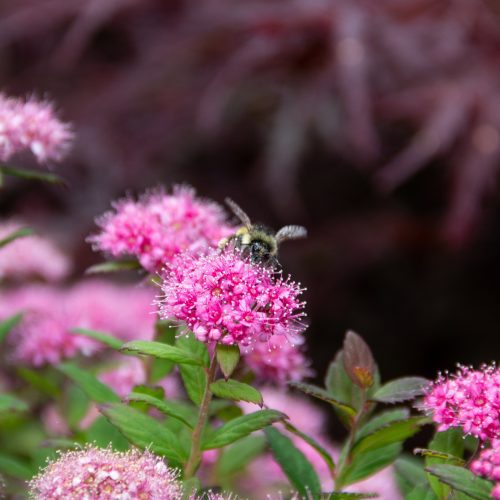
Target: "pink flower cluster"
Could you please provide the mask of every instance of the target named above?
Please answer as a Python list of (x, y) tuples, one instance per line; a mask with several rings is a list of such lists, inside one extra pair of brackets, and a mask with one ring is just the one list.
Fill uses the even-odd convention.
[(58, 460), (51, 463), (36, 477), (30, 483), (30, 489), (31, 497), (37, 500), (52, 500), (70, 498), (112, 500), (120, 498), (130, 498), (178, 500), (182, 500), (182, 484), (179, 479), (177, 471), (167, 467), (163, 460), (147, 451), (142, 453), (135, 449), (124, 452), (115, 452), (108, 449), (101, 449), (90, 446), (83, 450), (64, 453)]
[(242, 258), (240, 252), (229, 250), (223, 252), (212, 250), (203, 255), (181, 254), (162, 283), (163, 299), (159, 301), (160, 316), (165, 319), (174, 319), (186, 324), (199, 340), (203, 342), (217, 341), (226, 344), (252, 345), (257, 342), (266, 342), (274, 335), (282, 335), (295, 344), (304, 328), (300, 321), (305, 314), (303, 311), (304, 303), (298, 300), (302, 290), (296, 283), (275, 276), (272, 270), (255, 265)]
[(13, 349), (13, 359), (34, 366), (59, 363), (61, 359), (73, 357), (78, 354), (90, 355), (99, 349), (102, 345), (92, 339), (70, 333), (71, 328), (80, 327), (107, 332), (125, 341), (133, 339), (151, 339), (153, 333), (155, 317), (151, 312), (154, 293), (148, 288), (118, 286), (100, 281), (91, 281), (78, 284), (70, 288), (58, 288), (45, 285), (31, 285), (4, 293), (0, 305), (0, 320), (18, 312), (24, 312), (22, 321), (12, 332), (8, 338)]
[[(49, 240), (41, 236), (35, 235), (20, 238), (13, 241), (0, 249), (0, 280), (15, 280), (24, 279), (28, 277), (37, 277), (51, 282), (60, 280), (67, 276), (71, 268), (71, 264), (68, 258)], [(6, 238), (14, 232), (27, 226), (16, 221), (0, 222), (0, 240)]]
[(143, 268), (151, 272), (156, 272), (169, 265), (178, 254), (185, 251), (197, 252), (204, 251), (209, 247), (216, 247), (221, 238), (233, 233), (235, 229), (226, 224), (224, 210), (216, 203), (196, 198), (194, 189), (186, 186), (175, 186), (171, 195), (159, 190), (144, 194), (139, 201), (124, 199), (114, 204), (114, 211), (106, 213), (98, 219), (97, 224), (103, 229), (100, 233), (89, 238), (95, 250), (102, 251), (114, 257), (132, 256), (137, 258)]
[(290, 381), (299, 381), (314, 374), (310, 367), (310, 363), (301, 349), (297, 346), (291, 345), (284, 336), (273, 335), (267, 342), (258, 342), (249, 347), (243, 348), (242, 353), (245, 363), (254, 373), (258, 382), (266, 384), (273, 383), (284, 386)]
[(500, 370), (494, 365), (489, 366), (483, 365), (480, 370), (473, 370), (467, 367), (459, 366), (458, 372), (454, 375), (449, 377), (440, 376), (438, 380), (429, 388), (423, 402), (424, 409), (432, 413), (434, 421), (439, 424), (438, 430), (443, 431), (451, 427), (461, 427), (466, 434), (470, 434), (482, 440), (500, 438)]
[(491, 447), (483, 450), (477, 460), (473, 461), (471, 465), (471, 470), (477, 475), (482, 476), (496, 483), (491, 493), (493, 499), (500, 500), (500, 439), (494, 439), (491, 443)]
[(8, 97), (0, 93), (0, 161), (8, 161), (15, 153), (28, 148), (41, 164), (51, 160), (60, 160), (67, 151), (73, 135), (68, 124), (62, 122), (57, 118), (52, 103), (39, 101), (31, 98), (26, 101)]

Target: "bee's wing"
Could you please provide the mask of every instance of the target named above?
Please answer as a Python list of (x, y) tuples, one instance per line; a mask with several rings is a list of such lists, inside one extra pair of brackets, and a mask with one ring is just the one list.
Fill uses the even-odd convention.
[(285, 240), (303, 238), (307, 236), (307, 232), (306, 228), (302, 226), (293, 225), (289, 225), (281, 228), (275, 235), (276, 239), (279, 243)]
[(252, 226), (251, 221), (249, 217), (238, 204), (236, 204), (233, 200), (229, 198), (225, 198), (225, 200), (226, 204), (230, 207), (233, 212), (241, 221), (245, 227), (249, 228)]

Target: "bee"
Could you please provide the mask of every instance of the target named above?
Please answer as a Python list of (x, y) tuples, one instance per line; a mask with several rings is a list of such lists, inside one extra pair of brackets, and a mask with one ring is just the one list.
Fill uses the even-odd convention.
[(307, 231), (304, 227), (295, 225), (288, 225), (283, 227), (276, 232), (270, 228), (262, 224), (253, 224), (247, 214), (231, 198), (226, 198), (225, 201), (232, 211), (242, 222), (243, 226), (237, 230), (235, 234), (221, 240), (218, 245), (220, 249), (226, 248), (229, 244), (233, 244), (236, 249), (240, 250), (245, 257), (249, 257), (250, 261), (255, 264), (261, 264), (265, 266), (277, 267), (279, 263), (277, 259), (279, 244), (285, 240), (303, 238), (307, 236)]

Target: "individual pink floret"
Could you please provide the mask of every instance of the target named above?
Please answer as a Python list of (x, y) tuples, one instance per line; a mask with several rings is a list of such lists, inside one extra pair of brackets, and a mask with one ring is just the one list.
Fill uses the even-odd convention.
[(197, 339), (203, 342), (218, 342), (230, 345), (250, 346), (258, 342), (268, 342), (273, 335), (283, 336), (288, 341), (295, 343), (299, 342), (300, 334), (305, 328), (301, 321), (305, 314), (303, 310), (305, 303), (298, 299), (302, 291), (299, 285), (287, 279), (283, 279), (271, 269), (252, 264), (241, 256), (240, 252), (227, 249), (226, 251), (210, 250), (204, 255), (181, 254), (165, 277), (161, 286), (164, 296), (159, 302), (160, 316), (164, 319), (176, 320), (185, 324), (193, 332)]
[(291, 381), (300, 381), (314, 374), (310, 367), (310, 363), (300, 346), (290, 344), (284, 336), (280, 336), (274, 335), (266, 342), (258, 342), (249, 348), (243, 348), (242, 353), (245, 363), (254, 373), (258, 382), (264, 384), (276, 384), (284, 386)]
[(495, 485), (492, 491), (492, 498), (496, 499), (500, 499), (500, 439), (493, 439), (491, 443), (491, 447), (483, 450), (477, 459), (473, 461), (470, 467), (474, 474), (484, 477), (494, 482)]
[(89, 446), (83, 450), (62, 453), (59, 459), (51, 463), (36, 477), (30, 483), (30, 496), (38, 500), (77, 499), (91, 499), (112, 500), (120, 498), (129, 498), (177, 500), (182, 500), (182, 484), (178, 477), (178, 471), (169, 468), (161, 458), (154, 455), (148, 451), (141, 452), (135, 449), (124, 452), (116, 452), (109, 449), (101, 449)]
[(40, 101), (30, 98), (25, 102), (20, 99), (10, 98), (0, 92), (0, 161), (7, 161), (15, 154), (22, 150), (29, 149), (41, 164), (51, 160), (60, 160), (66, 153), (73, 136), (69, 124), (61, 122), (57, 117), (53, 106), (50, 102)]
[(500, 370), (494, 365), (483, 365), (480, 370), (473, 370), (468, 367), (459, 366), (458, 372), (451, 376), (440, 376), (436, 382), (429, 388), (423, 402), (423, 408), (427, 411), (432, 413), (434, 421), (439, 424), (438, 431), (444, 431), (451, 427), (461, 427), (465, 434), (470, 434), (482, 440), (500, 438)]
[(175, 186), (171, 195), (159, 189), (145, 194), (137, 201), (127, 198), (113, 204), (114, 211), (108, 212), (96, 220), (102, 231), (88, 239), (96, 250), (102, 251), (114, 257), (132, 256), (137, 258), (143, 268), (151, 272), (156, 272), (169, 265), (178, 254), (184, 251), (199, 252), (211, 247), (216, 247), (221, 239), (233, 233), (235, 229), (226, 223), (224, 210), (216, 203), (198, 198), (193, 188), (186, 186)]
[[(32, 235), (19, 238), (0, 248), (0, 280), (18, 280), (35, 277), (52, 282), (61, 280), (69, 274), (71, 267), (70, 259), (65, 255), (47, 238), (37, 235)], [(0, 240), (6, 238), (14, 232), (27, 226), (16, 221), (0, 222)]]

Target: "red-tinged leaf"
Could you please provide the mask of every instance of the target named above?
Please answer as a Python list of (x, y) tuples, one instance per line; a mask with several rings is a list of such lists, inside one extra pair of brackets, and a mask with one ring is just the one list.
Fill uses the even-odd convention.
[(373, 356), (370, 349), (366, 343), (359, 335), (352, 331), (348, 331), (344, 340), (343, 351), (343, 359), (346, 372), (353, 382), (360, 387), (366, 389), (373, 385), (376, 366)]

